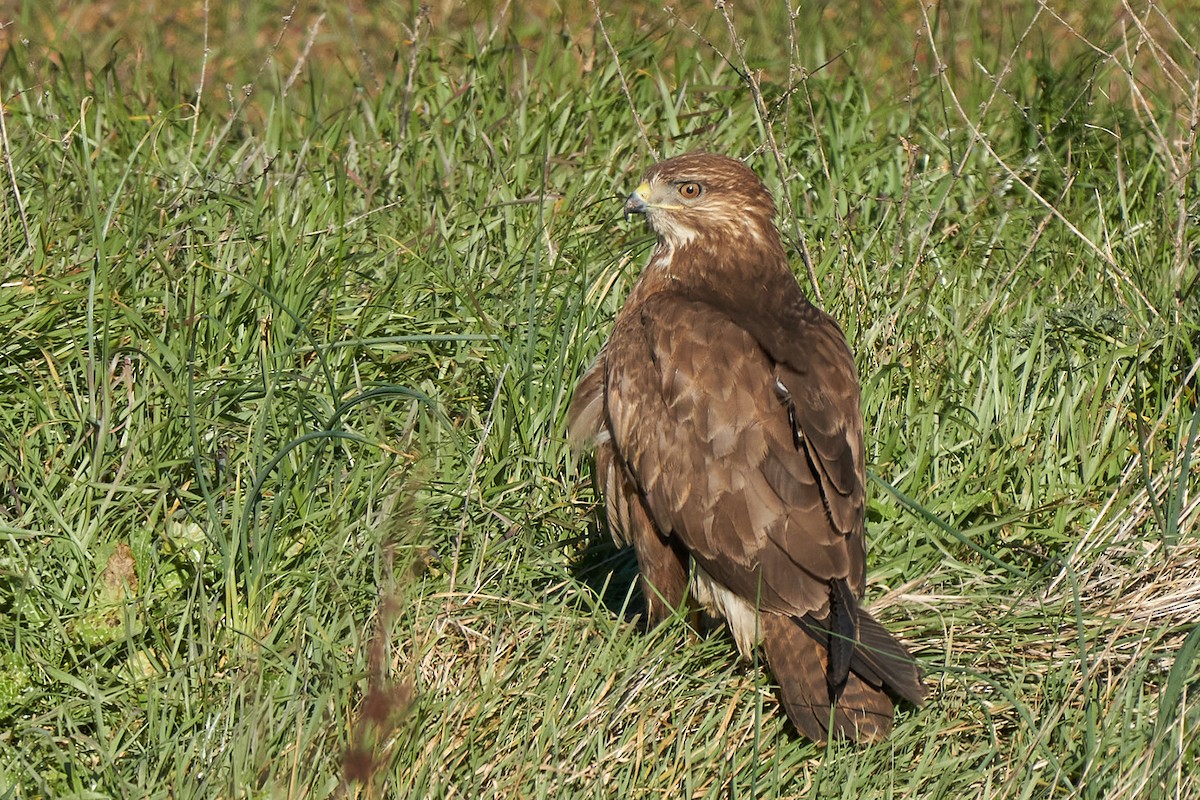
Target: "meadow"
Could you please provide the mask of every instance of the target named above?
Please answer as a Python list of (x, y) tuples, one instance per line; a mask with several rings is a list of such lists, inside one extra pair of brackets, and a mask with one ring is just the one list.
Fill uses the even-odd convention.
[[(1200, 798), (1200, 404), (1200, 155), (1200, 22), (1185, 2), (1012, 0), (843, 4), (440, 3), (22, 4), (0, 9), (0, 205), (0, 797), (445, 797)], [(703, 147), (746, 159), (776, 194), (785, 244), (800, 282), (845, 328), (862, 374), (869, 469), (868, 605), (918, 658), (932, 693), (924, 709), (902, 708), (893, 737), (878, 746), (815, 745), (794, 734), (760, 665), (739, 661), (726, 634), (699, 635), (681, 618), (644, 630), (632, 556), (611, 546), (586, 456), (569, 452), (563, 421), (574, 383), (598, 350), (652, 243), (641, 222), (621, 219), (621, 200), (655, 159)]]

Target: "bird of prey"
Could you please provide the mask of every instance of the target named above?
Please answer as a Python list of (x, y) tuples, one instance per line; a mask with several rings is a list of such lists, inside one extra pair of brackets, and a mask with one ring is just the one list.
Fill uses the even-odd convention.
[(839, 735), (857, 741), (877, 741), (890, 733), (898, 697), (920, 706), (926, 693), (908, 652), (859, 603), (865, 588), (865, 472), (860, 389), (853, 355), (836, 321), (809, 301), (790, 270), (774, 219), (775, 202), (757, 175), (737, 160), (698, 151), (654, 164), (625, 204), (625, 215), (642, 214), (658, 239), (653, 253), (614, 322), (611, 335), (577, 387), (569, 411), (569, 436), (574, 446), (594, 445), (596, 478), (616, 543), (635, 548), (649, 621), (658, 622), (687, 603), (725, 620), (743, 657), (760, 645), (780, 690), (783, 708), (799, 732), (817, 742)]

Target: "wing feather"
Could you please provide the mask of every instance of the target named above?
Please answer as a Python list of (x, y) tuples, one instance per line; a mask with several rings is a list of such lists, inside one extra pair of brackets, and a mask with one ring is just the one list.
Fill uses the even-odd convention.
[[(637, 313), (618, 321), (608, 345), (609, 418), (613, 434), (659, 528), (676, 536), (709, 574), (745, 598), (761, 597), (787, 614), (827, 613), (830, 580), (847, 578), (863, 560), (861, 501), (847, 512), (831, 511), (830, 505), (844, 502), (836, 484), (825, 488), (824, 451), (851, 464), (856, 454), (847, 439), (852, 423), (825, 425), (841, 432), (842, 453), (833, 445), (839, 440), (817, 429), (818, 447), (805, 429), (798, 449), (791, 419), (805, 416), (781, 403), (776, 384), (798, 373), (780, 369), (761, 342), (723, 310), (701, 301), (661, 292), (645, 301)], [(858, 411), (856, 394), (853, 407), (836, 413), (851, 420)], [(827, 417), (835, 416), (834, 400), (828, 399)], [(838, 520), (856, 513), (860, 516), (841, 526)], [(825, 366), (808, 364), (809, 369), (820, 372)], [(857, 385), (852, 371), (847, 383)]]
[(576, 449), (590, 441), (595, 443), (595, 481), (601, 488), (612, 537), (618, 545), (633, 545), (637, 553), (644, 597), (650, 622), (661, 621), (682, 604), (687, 588), (687, 554), (653, 522), (641, 491), (616, 445), (608, 426), (606, 386), (607, 367), (606, 354), (603, 350), (578, 384), (568, 411), (568, 439)]

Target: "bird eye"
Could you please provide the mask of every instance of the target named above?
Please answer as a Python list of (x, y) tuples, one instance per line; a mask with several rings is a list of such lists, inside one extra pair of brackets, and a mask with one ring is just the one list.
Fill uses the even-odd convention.
[(678, 190), (681, 196), (687, 199), (694, 199), (699, 197), (702, 193), (702, 186), (697, 182), (689, 182), (681, 185)]

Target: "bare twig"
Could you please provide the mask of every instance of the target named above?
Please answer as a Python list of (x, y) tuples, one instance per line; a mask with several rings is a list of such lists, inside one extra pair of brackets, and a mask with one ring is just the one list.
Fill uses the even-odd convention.
[(321, 26), (327, 15), (323, 11), (315, 20), (310, 27), (308, 36), (303, 49), (283, 87), (282, 94), (286, 96), (294, 82), (298, 77), (305, 63), (312, 48)]
[[(752, 93), (755, 108), (767, 139), (767, 143), (775, 158), (778, 171), (783, 176), (788, 174), (787, 164), (774, 133), (774, 127), (765, 105), (758, 75), (749, 65), (727, 4), (718, 2), (718, 7), (724, 17), (731, 43), (740, 63), (740, 69), (735, 67)], [(814, 296), (818, 303), (822, 303), (823, 299), (804, 231), (800, 225), (792, 203), (790, 194), (784, 190), (781, 194), (790, 219), (792, 219), (802, 256)]]
[(639, 114), (631, 93), (619, 56), (609, 37), (603, 20), (603, 16), (597, 0), (590, 0), (597, 23), (607, 46), (613, 58), (621, 85), (628, 102), (631, 114), (638, 128), (645, 147), (654, 159), (658, 159), (659, 155), (651, 143), (645, 126)]
[(193, 105), (193, 121), (191, 135), (189, 141), (187, 156), (183, 161), (185, 169), (193, 164), (192, 158), (198, 134), (203, 93), (207, 75), (207, 64), (210, 51), (209, 44), (209, 25), (210, 15), (209, 0), (204, 0), (203, 9), (203, 44), (199, 78), (197, 82), (195, 98)]
[(416, 68), (422, 44), (423, 30), (427, 29), (429, 7), (423, 4), (418, 8), (418, 13), (409, 32), (410, 45), (403, 98), (401, 106), (400, 125), (400, 132), (406, 131), (410, 115)]
[[(992, 92), (980, 106), (980, 119), (986, 115), (1000, 93), (1003, 82), (1017, 61), (1023, 45), (1033, 29), (1041, 12), (1040, 8), (1033, 16), (1013, 47), (995, 79)], [(937, 48), (933, 25), (924, 6), (921, 6), (923, 29), (935, 67), (942, 78), (941, 89), (950, 95), (965, 120), (965, 115), (946, 76), (947, 68)], [(918, 261), (925, 252), (941, 214), (952, 193), (948, 190), (943, 193), (935, 206), (927, 215), (928, 219), (922, 238), (916, 250)], [(983, 136), (968, 120), (972, 133), (966, 149), (955, 162), (951, 153), (951, 176), (953, 181), (957, 181), (976, 144)], [(909, 273), (901, 294), (906, 295), (916, 277), (916, 270)], [(945, 123), (949, 128), (949, 119)]]
[(1190, 222), (1188, 189), (1191, 183), (1198, 142), (1197, 135), (1200, 130), (1200, 73), (1193, 84), (1188, 136), (1183, 147), (1190, 160), (1175, 176), (1178, 185), (1177, 200), (1177, 226), (1175, 240), (1175, 263), (1173, 271), (1173, 284), (1178, 296), (1182, 297), (1183, 279), (1186, 267), (1193, 263), (1186, 239), (1186, 235), (1191, 227)]
[[(280, 29), (279, 33), (263, 61), (251, 81), (242, 87), (242, 97), (228, 117), (223, 127), (217, 136), (213, 137), (211, 147), (205, 161), (210, 161), (226, 138), (250, 100), (255, 85), (262, 74), (271, 63), (274, 55), (278, 50), (289, 27), (294, 18), (298, 0), (295, 0), (282, 20), (283, 24)], [(207, 56), (207, 0), (206, 1), (206, 33), (205, 37), (206, 45), (205, 52)], [(196, 120), (198, 125), (199, 113), (198, 103)]]
[[(1021, 177), (994, 149), (975, 121), (967, 114), (943, 70), (940, 70), (942, 83), (960, 119), (967, 127), (971, 134), (967, 151), (961, 159), (956, 172), (961, 170), (973, 146), (980, 145), (1011, 179), (1051, 213), (1054, 217), (1107, 265), (1111, 274), (1127, 286), (1150, 313), (1156, 318), (1160, 318), (1159, 313), (1132, 280), (1117, 263), (1112, 253), (1094, 242), (1038, 191)], [(996, 82), (994, 90), (981, 110), (981, 119), (999, 92), (1000, 84), (1017, 55), (1017, 48), (1013, 52)], [(936, 63), (942, 64), (926, 9), (922, 4), (921, 9), (928, 35), (928, 42)], [(1018, 42), (1023, 41), (1030, 31), (1028, 27)], [(943, 203), (949, 195), (948, 191), (943, 197)]]
[(6, 118), (4, 104), (0, 100), (0, 141), (2, 141), (4, 157), (20, 218), (27, 247), (32, 250), (34, 245), (19, 185), (16, 177), (9, 138), (7, 133)]

